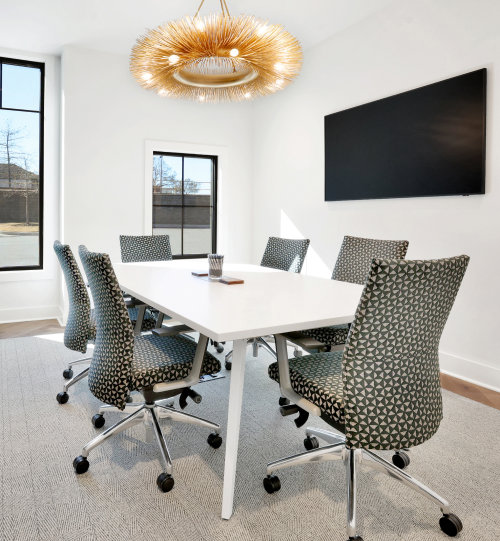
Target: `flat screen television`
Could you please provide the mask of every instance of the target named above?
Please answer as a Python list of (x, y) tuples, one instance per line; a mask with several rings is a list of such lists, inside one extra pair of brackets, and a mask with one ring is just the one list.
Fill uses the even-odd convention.
[(325, 201), (481, 194), (485, 192), (486, 69), (481, 69), (450, 79), (325, 116)]

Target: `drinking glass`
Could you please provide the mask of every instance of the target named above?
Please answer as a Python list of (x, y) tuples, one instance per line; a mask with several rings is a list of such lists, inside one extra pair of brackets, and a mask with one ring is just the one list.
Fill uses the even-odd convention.
[(219, 254), (208, 254), (209, 271), (208, 275), (209, 279), (214, 281), (218, 280), (222, 277), (222, 273), (223, 263), (224, 256)]

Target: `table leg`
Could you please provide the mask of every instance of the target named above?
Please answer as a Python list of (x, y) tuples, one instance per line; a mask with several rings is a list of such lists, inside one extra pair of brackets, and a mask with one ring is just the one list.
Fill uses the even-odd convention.
[(233, 502), (235, 483), (237, 459), (242, 403), (247, 341), (247, 339), (234, 341), (229, 399), (225, 459), (224, 478), (222, 508), (222, 518), (228, 520), (231, 516), (233, 512)]

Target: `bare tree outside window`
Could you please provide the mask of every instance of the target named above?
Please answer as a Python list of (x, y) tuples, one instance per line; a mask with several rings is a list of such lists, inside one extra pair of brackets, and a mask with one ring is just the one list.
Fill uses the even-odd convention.
[[(164, 163), (164, 161), (161, 156), (157, 157), (155, 156), (153, 167), (153, 189), (154, 193), (183, 194), (182, 181), (176, 179), (176, 172), (171, 167)], [(188, 178), (184, 180), (184, 194), (193, 194), (198, 193), (199, 187), (197, 182)]]
[(21, 128), (14, 129), (8, 120), (5, 125), (0, 130), (0, 163), (7, 163), (8, 187), (12, 189), (12, 166), (25, 159), (26, 155), (22, 151), (19, 142), (23, 137)]

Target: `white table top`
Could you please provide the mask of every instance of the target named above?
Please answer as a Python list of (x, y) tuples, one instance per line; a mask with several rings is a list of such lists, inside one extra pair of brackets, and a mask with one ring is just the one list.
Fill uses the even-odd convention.
[(224, 274), (245, 280), (245, 284), (231, 285), (208, 281), (192, 276), (191, 271), (206, 271), (208, 266), (207, 259), (191, 260), (160, 262), (134, 263), (121, 263), (114, 266), (121, 288), (149, 305), (189, 326), (216, 341), (234, 340), (350, 322), (353, 318), (363, 287), (359, 285), (270, 269), (256, 265), (240, 264), (224, 264)]

